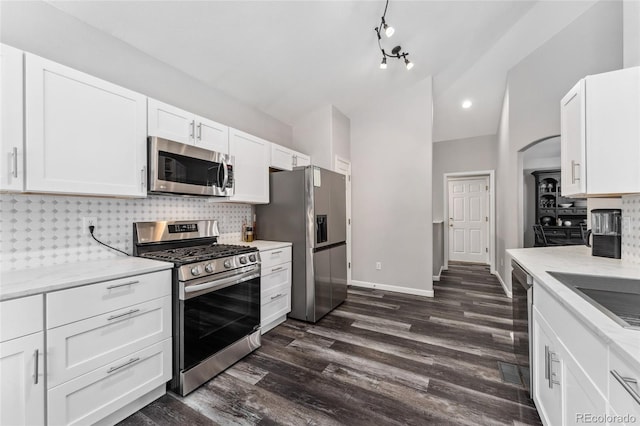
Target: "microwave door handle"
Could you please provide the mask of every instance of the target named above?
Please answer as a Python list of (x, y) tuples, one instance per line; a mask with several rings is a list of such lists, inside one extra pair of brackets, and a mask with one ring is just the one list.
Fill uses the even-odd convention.
[(226, 189), (228, 182), (228, 165), (224, 157), (222, 159), (222, 165), (224, 173), (224, 177), (222, 186), (222, 190), (226, 190)]

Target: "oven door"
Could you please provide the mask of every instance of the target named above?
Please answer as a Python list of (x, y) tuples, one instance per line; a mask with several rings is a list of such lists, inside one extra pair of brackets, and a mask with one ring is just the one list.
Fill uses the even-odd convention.
[(149, 192), (172, 193), (211, 196), (230, 196), (234, 194), (233, 175), (233, 162), (230, 156), (201, 148), (172, 141), (157, 137), (149, 137)]
[(219, 274), (214, 278), (209, 277), (180, 284), (179, 298), (180, 340), (179, 369), (183, 371), (187, 370), (258, 329), (260, 324), (260, 266), (253, 265), (242, 269)]

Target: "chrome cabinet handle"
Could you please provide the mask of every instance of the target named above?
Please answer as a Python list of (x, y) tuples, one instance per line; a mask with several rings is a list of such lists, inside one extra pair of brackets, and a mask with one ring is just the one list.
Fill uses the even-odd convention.
[(190, 124), (190, 139), (194, 139), (195, 125), (195, 120), (192, 120)]
[(33, 382), (34, 384), (38, 384), (39, 369), (39, 351), (37, 348), (34, 352), (34, 367)]
[(13, 147), (12, 152), (12, 174), (14, 178), (18, 178), (18, 149), (17, 147)]
[(571, 163), (571, 167), (572, 183), (576, 183), (575, 182), (580, 180), (579, 174), (578, 176), (576, 176), (575, 169), (576, 166), (580, 167), (580, 163), (578, 163), (574, 160), (572, 160)]
[(553, 362), (560, 362), (556, 357), (555, 352), (551, 351), (548, 346), (545, 346), (545, 350), (547, 357), (547, 376), (549, 384), (549, 388), (553, 390), (553, 385), (561, 385), (560, 381), (555, 379), (557, 376), (555, 372), (553, 372)]
[(107, 374), (109, 374), (117, 370), (121, 369), (134, 363), (140, 360), (139, 356), (135, 358), (133, 358), (123, 364), (119, 366), (109, 368), (109, 369), (107, 372)]
[(279, 293), (275, 295), (270, 297), (270, 300), (274, 300), (285, 295), (284, 293)]
[(202, 123), (198, 123), (198, 127), (197, 125), (198, 131), (198, 135), (197, 137), (201, 142), (202, 138)]
[(545, 365), (544, 369), (545, 375), (545, 380), (549, 380), (550, 372), (549, 365), (550, 367), (549, 356), (549, 346), (547, 345), (545, 345)]
[(630, 395), (634, 399), (636, 403), (640, 405), (640, 394), (630, 386), (630, 383), (637, 385), (638, 381), (636, 379), (628, 377), (621, 376), (615, 369), (610, 371), (610, 372), (614, 377), (623, 387)]
[(110, 321), (119, 318), (127, 316), (140, 311), (140, 309), (134, 309), (125, 313), (117, 315), (114, 315), (107, 318), (107, 321)]
[(272, 268), (271, 271), (272, 272), (274, 272), (279, 271), (285, 269), (282, 267), (274, 267), (276, 268)]
[(272, 256), (278, 254), (282, 253), (282, 251), (280, 250), (278, 251), (271, 252), (271, 254)]
[(108, 290), (122, 287), (132, 285), (137, 284), (140, 282), (136, 280), (137, 281), (132, 281), (124, 283), (111, 285), (106, 288)]
[(141, 169), (141, 186), (144, 191), (146, 188), (146, 166)]

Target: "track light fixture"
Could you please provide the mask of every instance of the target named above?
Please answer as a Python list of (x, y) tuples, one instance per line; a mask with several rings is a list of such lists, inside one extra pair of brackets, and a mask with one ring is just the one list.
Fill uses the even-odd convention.
[(387, 58), (391, 58), (404, 59), (405, 65), (407, 70), (412, 69), (414, 65), (407, 57), (410, 53), (402, 51), (401, 46), (397, 46), (392, 49), (391, 54), (386, 53), (381, 44), (381, 33), (383, 30), (387, 38), (391, 37), (395, 32), (394, 28), (387, 24), (385, 19), (389, 2), (389, 0), (386, 0), (385, 8), (381, 20), (380, 24), (375, 30), (379, 47), (382, 54), (382, 61), (380, 65), (380, 69), (387, 69)]

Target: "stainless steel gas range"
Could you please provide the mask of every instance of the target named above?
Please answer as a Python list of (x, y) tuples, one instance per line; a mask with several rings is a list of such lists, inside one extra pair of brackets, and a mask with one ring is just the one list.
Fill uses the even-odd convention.
[(174, 263), (173, 276), (173, 378), (170, 386), (173, 391), (183, 396), (189, 393), (260, 346), (260, 257), (257, 248), (245, 246), (217, 244), (219, 234), (217, 221), (207, 220), (182, 221), (137, 222), (133, 224), (134, 246), (134, 255)]

